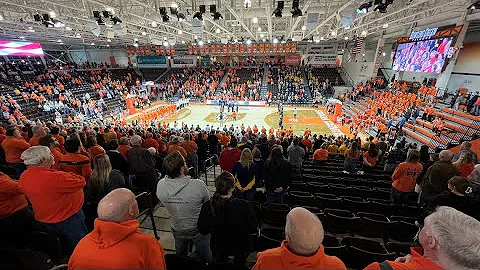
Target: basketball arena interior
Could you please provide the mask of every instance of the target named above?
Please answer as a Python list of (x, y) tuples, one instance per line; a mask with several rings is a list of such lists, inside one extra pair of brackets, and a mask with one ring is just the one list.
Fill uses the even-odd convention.
[(296, 269), (480, 269), (480, 1), (472, 0), (142, 0), (0, 0), (0, 267), (6, 269)]

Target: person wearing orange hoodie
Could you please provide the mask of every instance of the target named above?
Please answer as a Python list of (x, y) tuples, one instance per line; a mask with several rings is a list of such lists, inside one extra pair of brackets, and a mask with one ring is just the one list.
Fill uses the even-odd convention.
[(286, 222), (285, 231), (286, 239), (282, 242), (280, 247), (271, 249), (258, 253), (256, 263), (252, 270), (263, 269), (347, 269), (343, 262), (337, 257), (325, 255), (322, 243), (324, 236), (323, 226), (317, 216), (304, 208), (300, 207), (296, 207), (288, 213)]
[(68, 262), (68, 269), (156, 269), (154, 270), (166, 269), (164, 251), (160, 243), (153, 237), (143, 233), (138, 230), (140, 224), (136, 217), (139, 211), (135, 196), (130, 190), (124, 188), (120, 188), (112, 191), (108, 194), (99, 202), (97, 210), (98, 216), (94, 223), (94, 230), (83, 238), (78, 244)]
[(27, 169), (21, 176), (18, 184), (20, 191), (24, 193), (32, 205), (33, 210), (36, 220), (42, 223), (50, 232), (57, 233), (64, 235), (69, 242), (72, 248), (87, 234), (87, 228), (84, 221), (84, 215), (82, 209), (84, 198), (83, 188), (86, 184), (85, 179), (81, 176), (75, 174), (51, 169), (55, 162), (49, 148), (45, 146), (33, 146), (22, 153), (21, 158), (28, 167)]
[(18, 129), (12, 127), (7, 129), (6, 136), (7, 136), (1, 144), (1, 146), (5, 152), (6, 162), (13, 167), (16, 171), (16, 177), (17, 179), (26, 168), (22, 161), (20, 157), (23, 151), (24, 151), (30, 147), (30, 145), (21, 135)]

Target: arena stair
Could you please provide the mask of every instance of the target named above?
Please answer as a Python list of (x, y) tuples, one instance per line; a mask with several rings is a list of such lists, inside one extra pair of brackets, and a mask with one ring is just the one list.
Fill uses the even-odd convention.
[(305, 68), (302, 67), (301, 69), (303, 78), (304, 84), (305, 97), (308, 103), (309, 103), (313, 102), (312, 93), (312, 91), (309, 86), (308, 81), (307, 75), (305, 71)]
[(223, 77), (220, 82), (216, 88), (214, 95), (216, 96), (221, 94), (222, 89), (222, 85), (224, 85), (224, 83), (229, 74), (230, 70), (231, 69), (227, 69), (225, 72), (224, 76)]
[(269, 74), (270, 73), (268, 68), (265, 67), (264, 70), (264, 75), (262, 81), (260, 96), (262, 97), (267, 96), (268, 86), (268, 81), (267, 81)]

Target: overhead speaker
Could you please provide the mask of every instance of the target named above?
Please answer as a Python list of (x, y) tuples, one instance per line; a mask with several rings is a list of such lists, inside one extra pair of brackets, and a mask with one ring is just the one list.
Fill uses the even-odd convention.
[(277, 6), (277, 8), (282, 9), (284, 8), (284, 1), (278, 1)]
[(108, 11), (102, 11), (103, 17), (105, 18), (109, 18), (110, 16), (110, 12)]
[(199, 8), (201, 13), (205, 13), (206, 11), (206, 6), (204, 5), (200, 5)]
[(40, 22), (42, 19), (40, 15), (38, 14), (34, 14), (33, 17), (35, 21)]
[(127, 34), (127, 30), (125, 26), (122, 26), (122, 24), (116, 24), (112, 26), (114, 27), (113, 28), (115, 35), (120, 36), (125, 36)]
[(210, 13), (212, 14), (216, 13), (217, 9), (216, 10), (216, 5), (210, 5)]
[(203, 32), (203, 22), (199, 20), (192, 20), (191, 25), (192, 23), (192, 32), (195, 34), (202, 34)]
[(94, 18), (101, 18), (100, 12), (98, 11), (93, 11), (93, 14)]

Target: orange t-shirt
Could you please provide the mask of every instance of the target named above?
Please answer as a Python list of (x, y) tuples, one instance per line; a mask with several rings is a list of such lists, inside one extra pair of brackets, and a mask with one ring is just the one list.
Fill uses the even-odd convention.
[(148, 149), (148, 148), (153, 147), (154, 147), (157, 151), (159, 147), (159, 143), (154, 139), (152, 138), (148, 138), (144, 140), (141, 146)]
[(179, 151), (180, 153), (184, 158), (187, 157), (187, 153), (185, 149), (181, 146), (176, 144), (171, 144), (173, 145), (168, 146), (168, 148), (167, 152), (170, 153), (174, 152), (175, 151)]
[(10, 177), (0, 172), (0, 219), (2, 219), (10, 216), (16, 212), (26, 207), (27, 207), (28, 203), (24, 194), (19, 190), (17, 181), (13, 181)]
[(14, 136), (7, 136), (7, 137), (1, 144), (2, 147), (5, 153), (7, 163), (23, 163), (23, 161), (20, 157), (23, 152), (24, 151), (30, 147), (31, 145), (22, 138), (18, 138)]
[(392, 176), (393, 181), (392, 186), (396, 189), (401, 192), (414, 192), (417, 177), (421, 174), (423, 167), (422, 163), (415, 163), (401, 162), (396, 168)]
[(157, 270), (166, 269), (164, 251), (160, 243), (153, 237), (138, 231), (139, 225), (139, 221), (135, 220), (130, 220), (120, 223), (105, 221), (96, 218), (94, 225), (94, 230), (83, 238), (77, 245), (68, 262), (68, 269), (153, 269)]
[(58, 141), (59, 145), (59, 149), (62, 154), (65, 154), (66, 152), (64, 146), (65, 142), (65, 138), (62, 136), (58, 134), (53, 135), (51, 136), (53, 137)]
[(86, 181), (90, 180), (92, 170), (90, 164), (90, 159), (86, 156), (79, 153), (67, 153), (60, 158), (58, 169), (65, 172), (71, 172), (84, 177)]
[[(415, 270), (424, 269), (435, 270), (439, 270), (444, 269), (436, 264), (420, 255), (420, 252), (417, 252), (417, 248), (411, 247), (411, 260), (407, 263), (391, 261), (387, 261), (391, 268), (397, 270)], [(378, 262), (374, 262), (363, 269), (366, 270), (382, 270)]]
[(336, 270), (347, 269), (343, 262), (339, 258), (332, 256), (325, 255), (323, 245), (321, 245), (316, 254), (307, 257), (297, 255), (288, 250), (286, 241), (283, 241), (280, 247), (271, 249), (258, 253), (256, 263), (252, 270), (263, 269), (338, 269)]
[(309, 149), (311, 149), (312, 145), (312, 144), (311, 140), (305, 138), (305, 139), (302, 140), (303, 145), (304, 145)]
[(120, 145), (117, 147), (117, 151), (121, 153), (124, 158), (127, 159), (127, 151), (132, 148), (131, 146), (127, 145)]
[(20, 176), (19, 183), (19, 188), (27, 197), (31, 203), (34, 211), (36, 220), (45, 223), (58, 223), (67, 219), (81, 210), (84, 199), (84, 195), (83, 188), (86, 184), (85, 180), (82, 176), (46, 168), (38, 167), (30, 167)]
[(328, 160), (328, 156), (329, 152), (325, 149), (318, 149), (314, 152), (312, 160), (313, 159), (315, 161), (323, 161)]
[[(195, 142), (188, 140), (190, 141), (184, 141), (180, 143), (180, 146), (186, 150), (187, 155), (191, 155), (196, 153), (198, 149), (198, 148)], [(224, 135), (222, 138), (225, 137)]]

